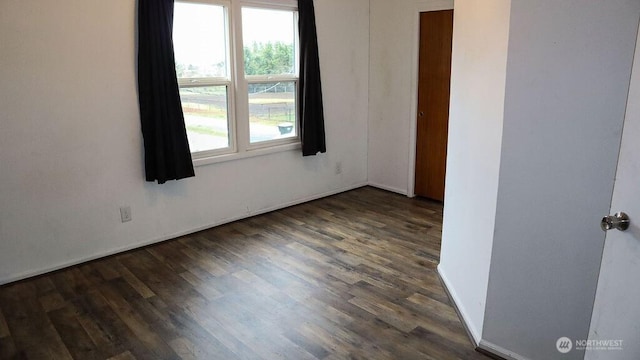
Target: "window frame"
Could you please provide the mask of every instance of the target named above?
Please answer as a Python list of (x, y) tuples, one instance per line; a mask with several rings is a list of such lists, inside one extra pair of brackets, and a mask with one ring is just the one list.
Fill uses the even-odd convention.
[[(297, 27), (298, 15), (297, 1), (293, 0), (176, 0), (176, 2), (198, 4), (223, 6), (225, 15), (225, 31), (227, 51), (227, 77), (195, 78), (178, 78), (179, 88), (214, 86), (227, 86), (227, 113), (229, 144), (226, 148), (194, 152), (191, 155), (195, 166), (295, 149), (300, 147), (300, 131), (298, 115), (299, 73), (299, 35)], [(244, 67), (244, 50), (242, 22), (242, 11), (244, 7), (269, 10), (292, 11), (294, 18), (294, 75), (246, 75)], [(248, 86), (253, 83), (270, 83), (279, 82), (291, 82), (295, 83), (294, 106), (294, 128), (297, 135), (280, 139), (274, 139), (251, 143), (250, 136), (249, 101)]]

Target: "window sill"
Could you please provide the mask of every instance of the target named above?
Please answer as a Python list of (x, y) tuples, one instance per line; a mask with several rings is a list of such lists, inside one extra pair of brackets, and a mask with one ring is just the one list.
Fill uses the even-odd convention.
[(285, 144), (248, 150), (241, 153), (233, 153), (192, 159), (194, 167), (204, 166), (206, 165), (230, 161), (254, 157), (262, 156), (274, 153), (301, 149), (301, 143), (299, 142)]

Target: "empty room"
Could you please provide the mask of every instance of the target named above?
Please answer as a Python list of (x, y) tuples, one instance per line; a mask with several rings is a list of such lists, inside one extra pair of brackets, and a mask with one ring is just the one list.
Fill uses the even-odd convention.
[(0, 359), (627, 359), (640, 360), (640, 286), (636, 280), (640, 271), (640, 148), (640, 56), (636, 56), (640, 10), (639, 0), (55, 0), (0, 0)]

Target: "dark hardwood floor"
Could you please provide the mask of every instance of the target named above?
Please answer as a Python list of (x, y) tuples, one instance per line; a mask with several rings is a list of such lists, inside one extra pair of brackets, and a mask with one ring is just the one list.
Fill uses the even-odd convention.
[(435, 270), (439, 257), (442, 209), (438, 203), (408, 198), (368, 187), (229, 224), (173, 240), (0, 287), (0, 359), (406, 359), (489, 359), (474, 351), (440, 283)]

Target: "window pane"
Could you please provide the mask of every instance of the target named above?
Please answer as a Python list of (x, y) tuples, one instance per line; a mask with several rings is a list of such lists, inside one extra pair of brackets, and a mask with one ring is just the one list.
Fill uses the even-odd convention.
[(177, 78), (212, 77), (227, 77), (227, 53), (225, 15), (224, 6), (175, 2), (173, 36), (176, 65)]
[(276, 83), (257, 83), (249, 84), (249, 107), (250, 129), (250, 142), (252, 143), (291, 137), (295, 137), (297, 133), (296, 124), (296, 109), (295, 105), (296, 87), (296, 82), (278, 82)]
[(251, 75), (295, 74), (295, 33), (294, 12), (288, 11), (248, 8), (242, 8), (242, 15), (245, 74)]
[(191, 152), (198, 152), (225, 148), (229, 147), (227, 91), (226, 86), (209, 86), (207, 87), (197, 87), (181, 88), (180, 93), (189, 143)]

